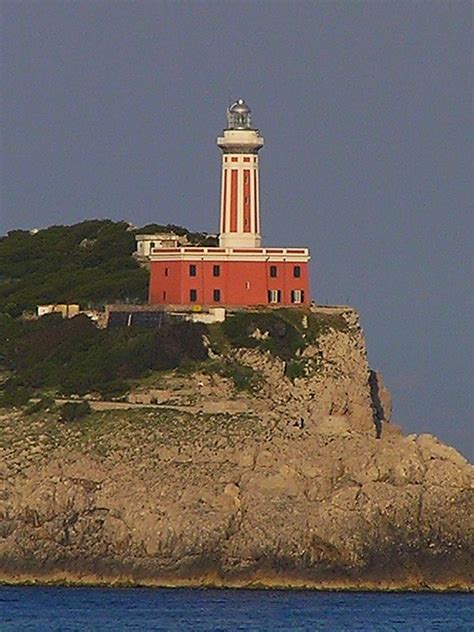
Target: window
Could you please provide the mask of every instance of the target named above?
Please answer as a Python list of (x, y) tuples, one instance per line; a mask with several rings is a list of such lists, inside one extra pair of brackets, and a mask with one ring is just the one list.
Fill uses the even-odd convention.
[(213, 292), (213, 301), (215, 302), (219, 302), (221, 299), (221, 293), (219, 289), (214, 289)]
[(219, 277), (220, 275), (220, 266), (218, 265), (213, 265), (213, 276), (215, 277)]
[(191, 302), (195, 302), (197, 299), (197, 290), (195, 289), (190, 289), (189, 296)]
[(270, 276), (270, 277), (275, 278), (277, 277), (277, 266), (273, 265), (271, 265), (269, 270)]
[(189, 276), (194, 277), (196, 276), (196, 265), (192, 264), (190, 265), (189, 266)]
[(295, 265), (293, 269), (293, 276), (296, 278), (300, 278), (301, 276), (301, 267), (297, 265)]
[(300, 304), (304, 302), (304, 291), (302, 290), (292, 290), (291, 293), (291, 302), (294, 304)]
[(270, 304), (274, 304), (282, 302), (281, 301), (281, 290), (268, 290), (268, 301)]
[(169, 274), (169, 268), (165, 268), (164, 273), (165, 276), (167, 277)]
[(155, 242), (150, 242), (150, 248), (154, 248), (155, 246)]
[(166, 291), (163, 291), (163, 301), (167, 300), (166, 299)]

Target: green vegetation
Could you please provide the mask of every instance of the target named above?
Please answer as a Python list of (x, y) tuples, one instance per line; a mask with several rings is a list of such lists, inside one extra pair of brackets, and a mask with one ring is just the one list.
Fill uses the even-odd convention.
[(159, 224), (149, 224), (133, 232), (140, 234), (166, 233), (171, 232), (181, 236), (186, 236), (187, 239), (190, 245), (203, 246), (218, 246), (218, 240), (216, 236), (201, 232), (192, 232), (183, 227), (172, 224), (163, 225)]
[(7, 380), (2, 386), (0, 393), (0, 407), (14, 407), (19, 408), (27, 405), (33, 393), (30, 389), (18, 383), (14, 380)]
[(220, 353), (225, 346), (226, 339), (231, 346), (241, 348), (256, 348), (267, 351), (287, 362), (294, 360), (308, 345), (316, 343), (319, 336), (332, 329), (346, 332), (348, 325), (341, 315), (323, 314), (315, 314), (307, 310), (280, 309), (269, 311), (253, 312), (247, 311), (237, 312), (229, 317), (221, 326), (224, 338), (216, 330), (211, 331), (210, 338), (211, 348)]
[[(292, 380), (312, 374), (318, 364), (302, 357), (301, 353), (308, 345), (317, 344), (318, 337), (332, 328), (343, 332), (348, 326), (342, 315), (317, 314), (301, 309), (289, 309), (242, 311), (229, 314), (226, 321), (208, 326), (169, 319), (159, 331), (135, 327), (101, 331), (85, 315), (63, 320), (59, 314), (52, 314), (37, 320), (22, 320), (18, 317), (25, 311), (33, 311), (38, 304), (67, 302), (78, 303), (83, 307), (101, 307), (109, 301), (145, 302), (147, 293), (148, 273), (133, 257), (136, 233), (172, 232), (186, 236), (191, 244), (216, 245), (216, 238), (203, 233), (192, 233), (179, 226), (152, 224), (135, 229), (127, 223), (108, 220), (92, 220), (69, 226), (55, 226), (33, 233), (17, 229), (0, 238), (0, 383), (0, 406), (28, 407), (29, 414), (54, 409), (54, 402), (44, 395), (97, 393), (106, 398), (122, 396), (129, 388), (130, 380), (144, 380), (154, 371), (167, 371), (179, 368), (186, 372), (201, 370), (231, 379), (237, 390), (256, 392), (262, 384), (261, 375), (231, 357), (233, 349), (253, 348), (269, 352), (286, 362), (286, 375)], [(41, 399), (29, 405), (34, 396)], [(210, 360), (206, 344), (212, 351)]]
[[(58, 314), (51, 314), (34, 321), (21, 321), (4, 314), (0, 316), (0, 367), (7, 372), (0, 390), (0, 406), (25, 407), (32, 397), (40, 395), (44, 399), (29, 406), (30, 414), (47, 408), (51, 403), (42, 393), (78, 394), (97, 393), (106, 399), (122, 396), (129, 388), (129, 381), (143, 379), (153, 371), (167, 371), (179, 368), (185, 373), (191, 373), (199, 370), (231, 379), (237, 390), (255, 392), (261, 387), (262, 377), (258, 372), (229, 357), (229, 352), (237, 348), (252, 348), (268, 351), (286, 362), (286, 376), (292, 380), (311, 375), (317, 368), (317, 361), (300, 356), (307, 345), (317, 343), (317, 337), (330, 328), (348, 328), (344, 320), (324, 315), (286, 310), (264, 312), (236, 312), (223, 323), (209, 326), (171, 319), (158, 330), (131, 328), (100, 330), (84, 314), (65, 320)], [(208, 339), (212, 351), (219, 354), (219, 358), (209, 359), (204, 337)]]
[[(308, 329), (306, 335), (306, 339), (311, 343), (316, 343), (319, 336), (329, 332), (331, 329), (337, 331), (344, 332), (348, 331), (349, 327), (342, 314), (316, 314), (310, 313), (308, 317)], [(290, 310), (286, 310), (288, 314)]]
[(232, 381), (236, 390), (241, 391), (255, 392), (262, 386), (262, 375), (250, 367), (234, 359), (222, 357), (221, 358), (209, 359), (202, 361), (183, 362), (176, 371), (176, 376), (188, 376), (197, 373), (203, 373), (210, 376), (218, 375)]
[(47, 411), (52, 412), (56, 409), (56, 405), (54, 399), (48, 396), (44, 396), (39, 399), (28, 406), (24, 411), (26, 415), (33, 415), (39, 412)]
[(236, 390), (241, 391), (255, 392), (261, 387), (262, 381), (262, 376), (252, 368), (236, 361), (226, 360), (213, 360), (203, 364), (202, 371), (210, 375), (218, 375), (232, 380)]
[(304, 378), (307, 374), (308, 368), (308, 364), (307, 360), (303, 358), (303, 359), (292, 360), (287, 363), (285, 373), (286, 377), (293, 381), (297, 378)]
[(286, 363), (285, 370), (285, 374), (287, 378), (293, 381), (298, 378), (310, 377), (319, 371), (322, 365), (320, 356), (316, 355), (317, 356), (305, 357), (298, 357)]
[[(245, 412), (197, 414), (165, 407), (148, 411), (141, 409), (91, 411), (89, 415), (75, 421), (58, 423), (59, 415), (57, 411), (45, 411), (32, 416), (26, 415), (12, 415), (5, 419), (0, 436), (0, 445), (12, 452), (12, 458), (22, 462), (22, 467), (29, 467), (32, 462), (47, 461), (54, 450), (59, 447), (67, 447), (68, 451), (104, 457), (119, 451), (123, 459), (140, 467), (151, 467), (159, 463), (161, 446), (182, 448), (185, 444), (199, 450), (199, 446), (215, 447), (216, 442), (224, 441), (226, 446), (239, 445), (245, 436), (264, 437), (266, 429), (256, 414)], [(30, 453), (28, 459), (24, 459), (25, 449), (34, 446), (36, 450)]]
[(0, 239), (0, 368), (9, 372), (0, 389), (0, 406), (25, 406), (34, 393), (45, 389), (66, 394), (96, 392), (107, 397), (122, 395), (128, 388), (128, 379), (142, 377), (152, 370), (173, 369), (190, 360), (201, 360), (208, 356), (202, 342), (202, 329), (183, 323), (166, 326), (159, 332), (142, 329), (101, 331), (84, 315), (65, 321), (58, 315), (50, 315), (33, 322), (22, 322), (17, 318), (25, 311), (34, 311), (38, 304), (70, 302), (86, 307), (102, 307), (105, 303), (119, 301), (136, 303), (147, 301), (148, 271), (139, 265), (132, 254), (135, 250), (135, 233), (172, 232), (186, 236), (191, 244), (214, 245), (216, 239), (203, 233), (192, 233), (179, 226), (151, 224), (134, 230), (128, 223), (108, 220), (92, 220), (69, 226), (55, 226), (33, 233), (22, 230), (11, 231)]
[(77, 421), (83, 419), (91, 413), (91, 409), (90, 404), (86, 401), (79, 402), (67, 402), (60, 406), (59, 408), (61, 420), (66, 422)]
[(225, 335), (233, 347), (244, 348), (257, 348), (268, 351), (284, 360), (288, 360), (293, 357), (299, 348), (303, 346), (303, 342), (296, 328), (283, 320), (277, 312), (249, 312), (244, 311), (236, 313), (227, 319), (222, 325)]
[(37, 304), (62, 303), (79, 303), (82, 307), (97, 306), (116, 301), (139, 302), (147, 300), (148, 271), (138, 265), (132, 254), (135, 249), (135, 233), (174, 232), (187, 236), (190, 243), (212, 245), (216, 239), (202, 233), (191, 233), (182, 227), (171, 225), (149, 225), (135, 230), (127, 222), (114, 222), (110, 220), (89, 220), (70, 226), (53, 226), (33, 234), (24, 230), (15, 230), (0, 238), (0, 311), (16, 317), (21, 315), (23, 311), (34, 311)]
[(167, 323), (159, 331), (137, 328), (129, 328), (110, 330), (100, 330), (83, 314), (71, 319), (62, 319), (60, 315), (51, 314), (34, 321), (16, 321), (7, 316), (0, 317), (0, 348), (2, 352), (0, 362), (11, 374), (4, 383), (0, 402), (4, 405), (24, 405), (35, 391), (53, 390), (66, 394), (83, 394), (96, 391), (105, 397), (118, 396), (128, 390), (128, 379), (142, 377), (152, 370), (169, 370), (191, 361), (204, 361), (207, 357), (207, 350), (202, 341), (205, 326), (181, 321)]
[[(314, 370), (314, 362), (301, 357), (301, 353), (308, 345), (316, 342), (318, 335), (332, 327), (346, 327), (345, 321), (335, 321), (320, 315), (288, 310), (252, 312), (243, 311), (233, 314), (223, 323), (209, 326), (170, 319), (158, 331), (136, 327), (105, 330), (98, 329), (84, 314), (65, 320), (58, 314), (52, 314), (33, 321), (16, 320), (6, 315), (0, 316), (0, 366), (10, 372), (0, 392), (0, 403), (6, 406), (24, 406), (35, 393), (83, 394), (94, 392), (106, 398), (120, 397), (129, 389), (129, 380), (144, 378), (152, 371), (169, 371), (180, 367), (187, 373), (201, 370), (231, 379), (237, 390), (256, 392), (261, 384), (262, 377), (251, 368), (229, 357), (229, 351), (238, 348), (252, 348), (268, 351), (286, 362), (286, 374), (291, 379), (307, 376)], [(208, 351), (202, 339), (206, 335), (212, 350), (221, 357), (208, 360)]]

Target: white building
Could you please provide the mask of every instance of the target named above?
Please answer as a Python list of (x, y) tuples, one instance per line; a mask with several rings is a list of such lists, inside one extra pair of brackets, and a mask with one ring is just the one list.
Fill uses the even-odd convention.
[(173, 248), (188, 244), (187, 236), (183, 235), (181, 236), (174, 233), (156, 233), (154, 234), (137, 234), (135, 238), (137, 243), (136, 255), (142, 257), (149, 257), (153, 248)]
[(60, 313), (63, 318), (72, 318), (80, 313), (80, 304), (47, 304), (45, 305), (37, 305), (37, 316), (41, 317), (47, 314), (56, 313)]

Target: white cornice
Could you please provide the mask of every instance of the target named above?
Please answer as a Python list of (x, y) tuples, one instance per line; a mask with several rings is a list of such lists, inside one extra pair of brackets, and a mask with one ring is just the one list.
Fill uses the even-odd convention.
[(176, 248), (156, 248), (151, 250), (150, 257), (151, 261), (207, 260), (212, 261), (264, 261), (281, 262), (286, 261), (303, 263), (308, 262), (310, 257), (308, 248), (228, 248), (206, 247), (178, 247)]

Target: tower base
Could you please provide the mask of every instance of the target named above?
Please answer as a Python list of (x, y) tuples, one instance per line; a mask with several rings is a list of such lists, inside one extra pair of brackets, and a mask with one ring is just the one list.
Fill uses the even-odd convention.
[(211, 306), (234, 307), (271, 306), (276, 307), (309, 305), (311, 300), (309, 291), (308, 270), (309, 253), (307, 249), (287, 248), (240, 248), (206, 247), (156, 248), (150, 256), (151, 274), (149, 292), (149, 302), (156, 305)]

